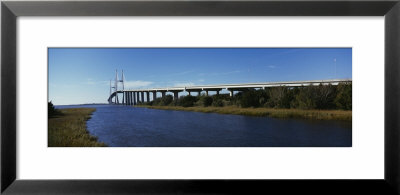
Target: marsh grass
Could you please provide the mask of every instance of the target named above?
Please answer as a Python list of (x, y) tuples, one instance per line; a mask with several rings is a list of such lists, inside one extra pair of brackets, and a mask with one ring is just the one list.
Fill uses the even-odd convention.
[(154, 109), (174, 110), (185, 111), (191, 111), (208, 113), (231, 114), (239, 115), (256, 116), (263, 117), (265, 116), (277, 118), (298, 118), (318, 120), (333, 120), (352, 121), (352, 111), (336, 110), (312, 110), (290, 109), (285, 109), (263, 108), (242, 108), (234, 106), (218, 107), (193, 107), (171, 106), (148, 106), (142, 105), (139, 107), (144, 107)]
[(90, 135), (86, 128), (86, 121), (90, 119), (92, 113), (96, 110), (93, 108), (73, 108), (69, 109), (60, 109), (62, 114), (58, 116), (48, 119), (48, 147), (95, 147), (106, 146), (106, 144), (97, 141), (97, 137)]

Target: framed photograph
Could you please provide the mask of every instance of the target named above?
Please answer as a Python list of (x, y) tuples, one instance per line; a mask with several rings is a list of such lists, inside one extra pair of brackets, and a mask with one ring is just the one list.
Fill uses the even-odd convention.
[(310, 194), (342, 194), (345, 187), (349, 193), (375, 192), (382, 194), (396, 194), (400, 192), (398, 155), (398, 67), (400, 7), (397, 1), (267, 1), (2, 1), (1, 6), (1, 60), (2, 97), (1, 110), (1, 192), (8, 194), (34, 193), (47, 194), (106, 193), (114, 194), (173, 193), (266, 193), (272, 190), (287, 194), (304, 192)]
[[(48, 147), (76, 147), (99, 146), (122, 147), (352, 147), (352, 48), (214, 48), (48, 48), (48, 91), (49, 95)], [(103, 78), (107, 73), (113, 77), (109, 82)], [(108, 71), (115, 69), (115, 64), (120, 64), (122, 70)], [(84, 121), (77, 118), (87, 119), (85, 132)], [(285, 78), (292, 81), (281, 81)], [(69, 129), (64, 124), (69, 124)]]

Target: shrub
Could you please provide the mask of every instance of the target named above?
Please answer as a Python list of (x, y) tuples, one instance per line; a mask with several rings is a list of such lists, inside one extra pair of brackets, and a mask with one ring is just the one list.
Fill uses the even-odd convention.
[(189, 95), (185, 96), (179, 99), (178, 104), (179, 105), (185, 107), (190, 107), (194, 106), (194, 104), (198, 99), (197, 97)]
[(212, 106), (218, 107), (220, 107), (224, 106), (223, 101), (222, 99), (215, 99), (214, 101), (213, 99)]
[(222, 100), (223, 106), (229, 106), (233, 105), (231, 101), (227, 100)]
[(252, 90), (244, 92), (240, 100), (240, 105), (245, 108), (248, 107), (258, 107), (260, 102), (259, 101), (259, 96), (256, 91)]
[(172, 95), (166, 95), (166, 96), (159, 98), (155, 98), (157, 99), (153, 101), (153, 105), (164, 106), (168, 105), (172, 103), (173, 99)]
[(208, 96), (204, 96), (203, 98), (202, 96), (202, 102), (204, 107), (206, 107), (211, 106), (213, 102), (213, 98)]
[(212, 106), (219, 107), (223, 107), (224, 105), (224, 101), (228, 100), (230, 99), (229, 94), (222, 94), (220, 95), (216, 95), (212, 96)]

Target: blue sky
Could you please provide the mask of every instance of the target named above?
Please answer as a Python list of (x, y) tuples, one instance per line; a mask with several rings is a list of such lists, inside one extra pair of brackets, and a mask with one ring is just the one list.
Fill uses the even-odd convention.
[[(125, 88), (135, 89), (145, 88), (216, 84), (262, 82), (277, 81), (289, 81), (312, 80), (340, 78), (352, 79), (352, 48), (347, 48), (48, 48), (49, 82), (49, 99), (56, 105), (92, 103), (106, 103), (109, 95), (109, 80), (115, 78), (115, 69), (121, 77), (121, 70), (124, 70), (126, 83)], [(336, 77), (335, 74), (335, 58), (336, 60)]]

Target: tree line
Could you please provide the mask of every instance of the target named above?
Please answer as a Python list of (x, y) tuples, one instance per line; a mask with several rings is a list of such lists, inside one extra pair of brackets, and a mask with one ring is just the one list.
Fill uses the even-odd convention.
[(153, 101), (139, 104), (162, 106), (181, 106), (185, 107), (200, 106), (208, 107), (209, 106), (221, 107), (225, 106), (252, 107), (280, 108), (311, 109), (329, 109), (352, 110), (352, 83), (342, 83), (338, 85), (325, 85), (294, 87), (279, 87), (260, 89), (259, 90), (251, 89), (239, 92), (232, 97), (226, 94), (207, 96), (203, 94), (200, 96), (182, 96), (174, 101), (172, 95), (167, 95), (161, 98), (158, 98)]
[(57, 116), (62, 115), (62, 114), (59, 110), (55, 108), (52, 102), (50, 102), (52, 101), (48, 102), (48, 118), (56, 117)]

